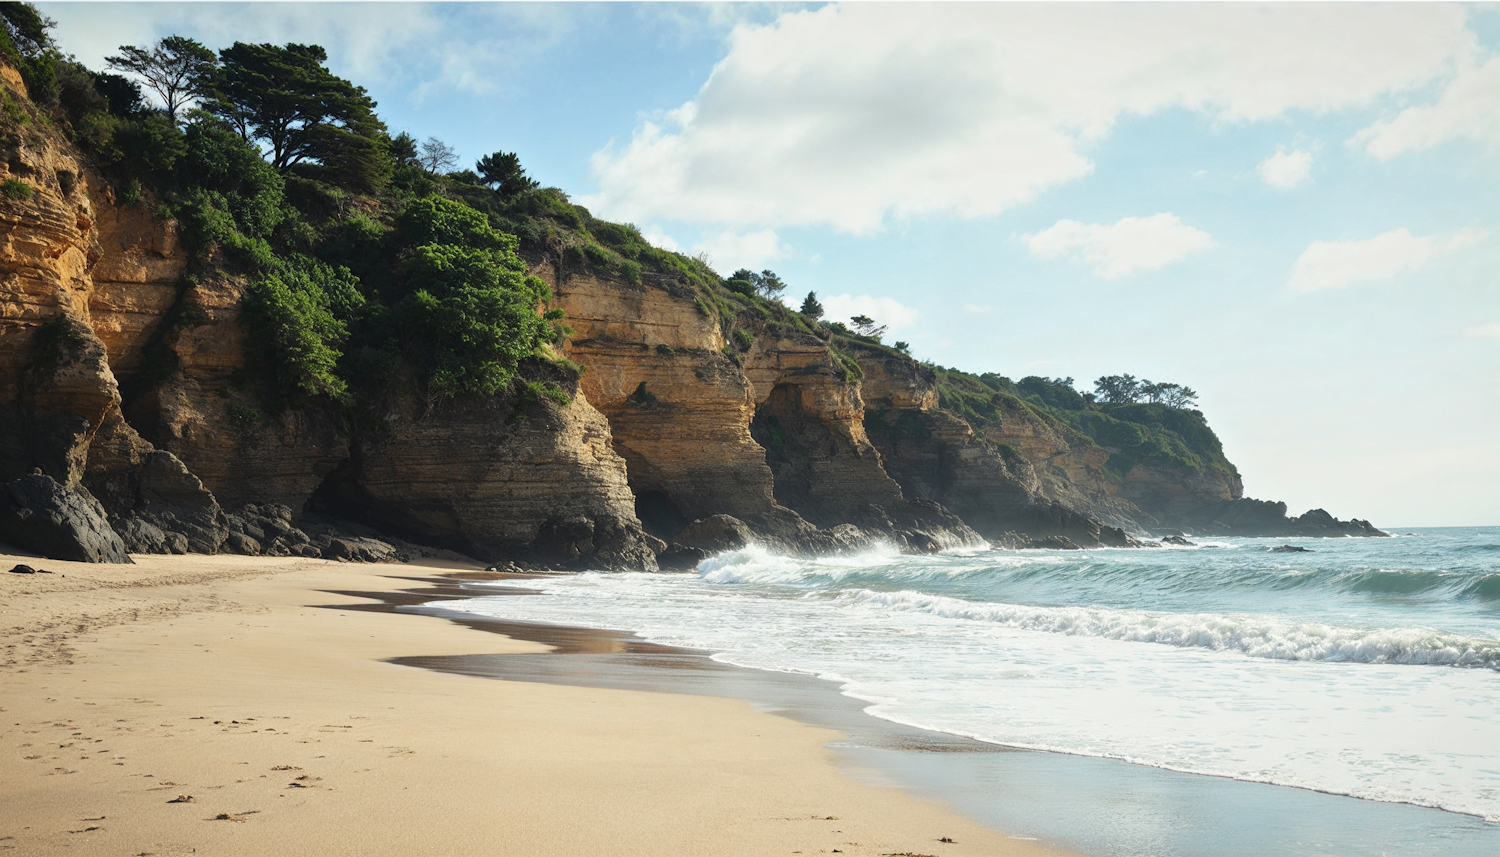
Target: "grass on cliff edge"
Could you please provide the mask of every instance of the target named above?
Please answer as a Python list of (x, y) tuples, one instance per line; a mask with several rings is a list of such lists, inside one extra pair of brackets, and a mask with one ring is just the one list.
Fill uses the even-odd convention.
[(1098, 445), (1110, 454), (1103, 469), (1110, 478), (1122, 482), (1135, 464), (1142, 463), (1157, 467), (1211, 471), (1233, 479), (1239, 472), (1224, 455), (1221, 443), (1200, 411), (1155, 404), (1104, 405), (1088, 400), (1070, 386), (1048, 379), (1029, 377), (1018, 383), (994, 373), (976, 375), (955, 369), (936, 367), (940, 406), (966, 420), (980, 434), (985, 426), (1000, 426), (1006, 415), (1023, 409), (1071, 441)]

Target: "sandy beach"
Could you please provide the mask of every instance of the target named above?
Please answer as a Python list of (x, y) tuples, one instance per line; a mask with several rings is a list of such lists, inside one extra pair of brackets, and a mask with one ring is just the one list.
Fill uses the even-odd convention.
[(994, 832), (893, 788), (858, 782), (839, 769), (825, 743), (839, 736), (728, 699), (486, 680), (384, 663), (394, 657), (540, 652), (544, 646), (469, 629), (440, 618), (317, 607), (363, 602), (333, 591), (390, 591), (455, 568), (438, 565), (358, 565), (315, 560), (232, 557), (138, 557), (135, 566), (88, 565), (0, 556), (4, 569), (22, 561), (53, 574), (0, 574), (0, 746), (0, 851), (21, 854), (501, 854), (510, 855), (677, 854), (1036, 855), (1056, 852)]

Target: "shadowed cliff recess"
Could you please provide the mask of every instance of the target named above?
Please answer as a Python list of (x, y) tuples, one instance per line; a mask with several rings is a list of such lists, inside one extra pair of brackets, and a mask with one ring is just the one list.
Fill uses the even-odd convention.
[(771, 271), (720, 276), (703, 261), (652, 247), (634, 226), (599, 221), (560, 190), (536, 186), (514, 155), (499, 151), (462, 170), (439, 141), (389, 131), (363, 89), (328, 72), (320, 47), (234, 44), (215, 51), (183, 38), (123, 51), (103, 73), (67, 59), (31, 7), (7, 3), (0, 55), (0, 296), (0, 481), (13, 482), (3, 535), (19, 547), (49, 554), (59, 537), (33, 538), (32, 515), (74, 520), (75, 540), (118, 538), (130, 552), (238, 552), (376, 559), (444, 549), (550, 567), (656, 569), (658, 556), (678, 566), (744, 538), (790, 552), (838, 552), (882, 541), (916, 552), (991, 543), (1015, 547), (1133, 546), (1166, 534), (1373, 535), (1373, 527), (1242, 498), (1240, 477), (1202, 416), (1180, 392), (1144, 403), (1081, 396), (1067, 379), (1010, 379), (930, 366), (883, 342), (875, 319), (824, 320), (814, 295), (796, 312), (778, 299), (785, 286)]

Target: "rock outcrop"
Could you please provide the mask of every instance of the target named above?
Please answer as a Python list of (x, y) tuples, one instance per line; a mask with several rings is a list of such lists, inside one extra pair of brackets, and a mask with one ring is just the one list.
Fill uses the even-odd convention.
[(1389, 535), (1362, 519), (1338, 520), (1323, 509), (1314, 509), (1296, 517), (1288, 517), (1286, 503), (1243, 498), (1192, 510), (1184, 516), (1191, 531), (1199, 534), (1250, 537), (1381, 537)]
[(752, 344), (744, 356), (745, 373), (756, 394), (756, 414), (750, 430), (764, 448), (773, 472), (776, 500), (824, 529), (846, 523), (889, 536), (906, 548), (924, 551), (979, 544), (979, 535), (954, 514), (933, 500), (905, 497), (898, 482), (887, 473), (864, 428), (865, 405), (849, 367), (824, 341), (817, 337), (759, 325)]
[[(864, 375), (863, 387), (868, 407), (864, 421), (865, 431), (880, 451), (885, 468), (908, 495), (943, 504), (990, 541), (1029, 547), (1032, 539), (1056, 538), (1074, 546), (1129, 546), (1133, 541), (1123, 529), (1105, 524), (1048, 496), (1031, 463), (1013, 448), (976, 433), (967, 422), (939, 408), (935, 372), (910, 359), (885, 349), (855, 345), (850, 348)], [(1017, 433), (1033, 437), (1041, 421), (1036, 420)]]
[(0, 485), (0, 540), (50, 558), (80, 562), (109, 563), (131, 563), (125, 545), (107, 521), (102, 506), (84, 491), (73, 490), (44, 475), (31, 475)]
[(504, 396), (449, 401), (428, 409), (415, 399), (398, 397), (388, 402), (382, 425), (356, 433), (350, 457), (320, 491), (316, 503), (331, 512), (367, 521), (407, 537), (441, 543), (483, 557), (511, 556), (549, 565), (655, 569), (654, 554), (635, 514), (625, 464), (612, 448), (608, 424), (573, 382), (559, 378), (572, 398), (565, 406), (545, 397)]
[(646, 275), (637, 283), (587, 270), (570, 270), (555, 258), (533, 262), (530, 270), (548, 282), (575, 332), (566, 345), (568, 357), (588, 367), (579, 384), (590, 402), (607, 418), (614, 447), (626, 463), (640, 518), (652, 535), (669, 542), (692, 520), (725, 513), (750, 523), (762, 536), (793, 545), (815, 529), (776, 502), (764, 451), (751, 436), (750, 426), (755, 410), (752, 388), (742, 371), (723, 352), (726, 343), (717, 318), (702, 311), (696, 289), (666, 277)]
[[(721, 321), (695, 287), (664, 276), (643, 275), (638, 283), (592, 270), (571, 270), (558, 259), (533, 260), (530, 271), (548, 281), (575, 332), (566, 346), (568, 357), (588, 367), (579, 384), (588, 398), (608, 420), (614, 447), (625, 461), (639, 516), (651, 534), (670, 543), (693, 520), (726, 514), (742, 521), (762, 540), (783, 549), (815, 551), (850, 541), (850, 534), (818, 530), (850, 523), (918, 550), (972, 543), (978, 538), (963, 522), (934, 505), (905, 500), (863, 435), (858, 387), (844, 382), (844, 370), (823, 341), (811, 337), (782, 354), (767, 346), (742, 357), (727, 351)], [(798, 425), (817, 454), (784, 461), (755, 434), (770, 419)]]

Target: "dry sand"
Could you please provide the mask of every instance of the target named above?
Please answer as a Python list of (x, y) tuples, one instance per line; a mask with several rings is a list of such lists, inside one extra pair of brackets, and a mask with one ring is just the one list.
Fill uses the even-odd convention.
[[(983, 828), (938, 805), (844, 776), (823, 744), (838, 736), (727, 699), (507, 682), (438, 673), (381, 662), (395, 656), (535, 652), (546, 647), (469, 629), (435, 617), (321, 609), (310, 605), (361, 603), (329, 590), (388, 591), (446, 569), (419, 565), (349, 565), (316, 560), (231, 557), (138, 557), (135, 567), (85, 565), (0, 555), (0, 853), (147, 855), (653, 855), (1037, 855), (1057, 853)], [(18, 561), (55, 572), (49, 576), (4, 573)]]

